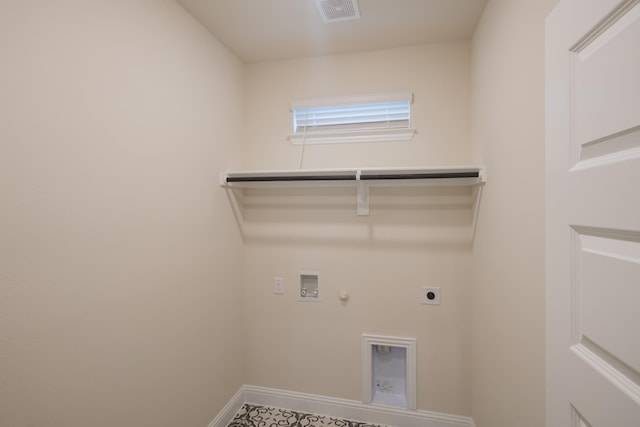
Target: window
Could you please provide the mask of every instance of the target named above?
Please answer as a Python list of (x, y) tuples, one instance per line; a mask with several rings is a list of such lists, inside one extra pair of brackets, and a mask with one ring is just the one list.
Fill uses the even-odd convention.
[(412, 93), (401, 93), (397, 94), (373, 95), (358, 97), (325, 99), (321, 100), (300, 101), (290, 104), (293, 115), (293, 134), (288, 137), (293, 144), (309, 143), (358, 142), (410, 140), (415, 132), (411, 127), (410, 110), (412, 99)]

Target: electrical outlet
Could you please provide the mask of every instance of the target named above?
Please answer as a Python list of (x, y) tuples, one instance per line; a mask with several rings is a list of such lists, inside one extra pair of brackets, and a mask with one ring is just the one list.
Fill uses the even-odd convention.
[(422, 287), (421, 298), (421, 303), (423, 304), (440, 305), (440, 300), (441, 296), (439, 287)]
[(274, 280), (274, 293), (277, 294), (284, 294), (284, 279), (280, 277), (275, 277)]

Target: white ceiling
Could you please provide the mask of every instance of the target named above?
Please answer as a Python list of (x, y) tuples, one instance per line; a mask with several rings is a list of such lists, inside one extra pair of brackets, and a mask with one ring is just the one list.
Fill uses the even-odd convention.
[(242, 60), (248, 63), (389, 48), (436, 42), (466, 39), (470, 38), (482, 13), (487, 0), (358, 0), (361, 19), (328, 23), (324, 22), (313, 0), (177, 0), (181, 5)]

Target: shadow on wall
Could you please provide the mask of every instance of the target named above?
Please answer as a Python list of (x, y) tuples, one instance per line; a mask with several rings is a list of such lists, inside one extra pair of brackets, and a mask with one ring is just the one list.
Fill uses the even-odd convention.
[(481, 187), (447, 186), (443, 187), (413, 187), (391, 188), (379, 187), (370, 189), (370, 216), (358, 216), (356, 212), (356, 192), (355, 188), (339, 187), (332, 188), (320, 187), (290, 188), (227, 189), (227, 195), (234, 212), (237, 224), (245, 242), (272, 244), (291, 244), (321, 246), (363, 247), (368, 246), (432, 249), (471, 249), (475, 232), (476, 216), (481, 197)]

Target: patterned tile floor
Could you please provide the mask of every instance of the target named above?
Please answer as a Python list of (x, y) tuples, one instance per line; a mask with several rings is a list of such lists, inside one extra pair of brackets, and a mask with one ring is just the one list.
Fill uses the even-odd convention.
[(235, 415), (227, 427), (387, 427), (382, 425), (368, 423), (348, 420), (329, 416), (305, 413), (289, 410), (245, 403)]

